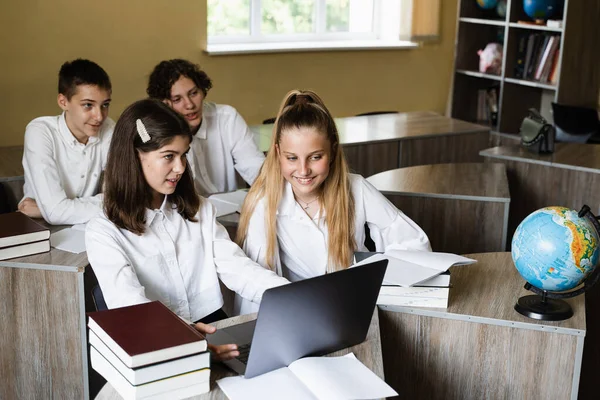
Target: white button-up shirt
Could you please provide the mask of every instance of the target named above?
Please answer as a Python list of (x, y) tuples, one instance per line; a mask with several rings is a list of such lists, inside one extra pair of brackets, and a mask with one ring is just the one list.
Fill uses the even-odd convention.
[(99, 212), (101, 208), (102, 197), (99, 193), (101, 176), (106, 164), (109, 146), (115, 123), (109, 117), (105, 120), (96, 137), (90, 137), (86, 145), (77, 141), (67, 126), (64, 113), (58, 116), (36, 118), (27, 125), (24, 142), (23, 164), (25, 181), (24, 188), (24, 197), (35, 199), (44, 219), (51, 224), (74, 224), (85, 223)]
[(222, 307), (223, 300), (219, 284), (219, 277), (226, 286), (251, 302), (259, 303), (266, 289), (284, 284), (288, 281), (252, 262), (235, 243), (230, 240), (226, 231), (216, 220), (214, 207), (204, 199), (196, 217), (199, 222), (186, 221), (166, 199), (159, 210), (146, 210), (146, 232), (139, 236), (127, 230), (118, 228), (102, 213), (88, 223), (86, 230), (86, 241), (87, 255), (101, 288), (108, 308), (116, 308), (156, 300), (160, 301), (181, 317), (189, 321), (196, 321)]
[(202, 122), (191, 144), (191, 150), (188, 154), (188, 159), (194, 178), (197, 191), (203, 195), (208, 195), (213, 193), (235, 191), (237, 187), (235, 172), (237, 170), (243, 179), (250, 185), (254, 182), (264, 161), (265, 157), (258, 149), (254, 141), (252, 133), (243, 118), (233, 107), (204, 101)]
[[(295, 200), (291, 186), (287, 181), (277, 212), (277, 246), (275, 254), (275, 265), (277, 273), (293, 281), (305, 279), (321, 275), (326, 272), (328, 261), (328, 232), (324, 213), (311, 219)], [(431, 251), (430, 243), (426, 234), (419, 226), (399, 210), (376, 189), (360, 175), (350, 174), (350, 187), (355, 203), (355, 240), (358, 251), (368, 251), (364, 245), (365, 239), (364, 223), (368, 224), (370, 235), (376, 246), (377, 251), (385, 251), (393, 249)], [(267, 268), (266, 256), (267, 248), (265, 218), (265, 201), (263, 197), (258, 203), (249, 223), (248, 231), (243, 248), (250, 258)], [(244, 314), (257, 311), (256, 307), (236, 296), (235, 305), (236, 313)]]

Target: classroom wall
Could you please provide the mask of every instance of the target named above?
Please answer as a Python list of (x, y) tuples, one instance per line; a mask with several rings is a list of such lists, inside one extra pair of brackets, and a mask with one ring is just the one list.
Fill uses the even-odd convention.
[(107, 0), (100, 2), (61, 0), (46, 1), (22, 0), (3, 3), (0, 24), (2, 72), (0, 76), (0, 119), (1, 123), (0, 146), (21, 145), (26, 124), (36, 116), (57, 114), (61, 111), (56, 104), (56, 76), (63, 61), (79, 57), (93, 59), (107, 70), (113, 83), (113, 101), (109, 115), (115, 120), (128, 104), (144, 96), (147, 77), (155, 64), (163, 59), (179, 57), (190, 59), (204, 67), (214, 81), (214, 88), (209, 94), (209, 100), (234, 105), (251, 125), (275, 115), (280, 102), (286, 92), (294, 88), (313, 89), (323, 97), (334, 116), (349, 116), (357, 113), (376, 110), (433, 110), (441, 113), (445, 111), (449, 91), (453, 58), (457, 0), (443, 0), (441, 41), (413, 50), (389, 50), (263, 54), (228, 56), (209, 56), (201, 52), (206, 39), (206, 2), (201, 0)]

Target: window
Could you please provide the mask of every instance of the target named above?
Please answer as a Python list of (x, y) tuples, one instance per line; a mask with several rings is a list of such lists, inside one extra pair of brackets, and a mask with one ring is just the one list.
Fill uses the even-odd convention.
[[(212, 53), (230, 53), (264, 51), (348, 48), (416, 47), (415, 43), (401, 39), (404, 31), (410, 32), (410, 24), (412, 13), (412, 0), (208, 0), (208, 39), (207, 52)], [(411, 35), (405, 33), (406, 39)]]

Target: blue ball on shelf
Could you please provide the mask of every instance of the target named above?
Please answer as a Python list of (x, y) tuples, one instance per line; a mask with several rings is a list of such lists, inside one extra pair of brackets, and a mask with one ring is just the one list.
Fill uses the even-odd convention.
[(523, 10), (528, 16), (534, 20), (546, 20), (551, 18), (561, 13), (562, 9), (564, 5), (564, 0), (523, 0)]
[(477, 0), (477, 3), (480, 8), (485, 9), (492, 9), (496, 7), (498, 3), (498, 0)]

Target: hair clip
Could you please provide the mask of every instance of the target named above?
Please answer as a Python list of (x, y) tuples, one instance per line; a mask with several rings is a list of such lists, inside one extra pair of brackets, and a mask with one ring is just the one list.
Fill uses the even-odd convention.
[(146, 128), (141, 120), (142, 119), (137, 119), (136, 122), (137, 131), (143, 143), (145, 143), (151, 140), (151, 138), (146, 129)]

